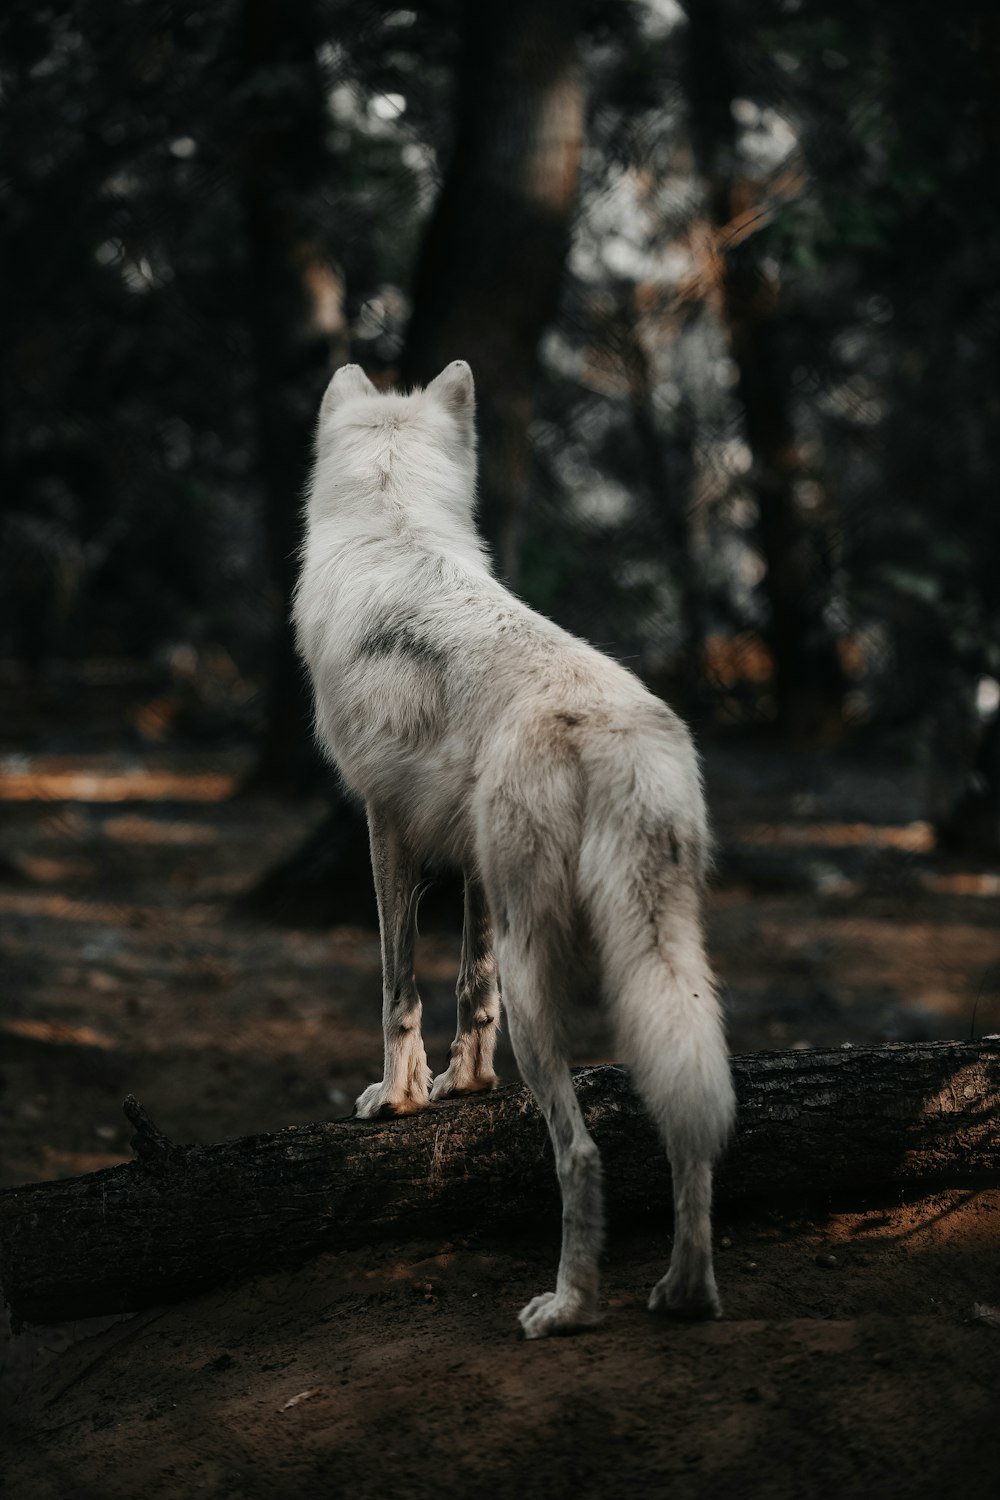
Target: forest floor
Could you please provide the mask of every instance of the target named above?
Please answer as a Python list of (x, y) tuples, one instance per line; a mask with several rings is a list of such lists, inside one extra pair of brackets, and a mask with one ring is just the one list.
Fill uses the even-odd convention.
[[(994, 1495), (1000, 1482), (1000, 1312), (1000, 1278), (1000, 1190), (886, 1203), (806, 1206), (718, 1225), (725, 1321), (701, 1327), (669, 1327), (644, 1312), (644, 1295), (662, 1273), (669, 1241), (616, 1230), (608, 1251), (606, 1324), (577, 1339), (528, 1345), (516, 1338), (516, 1308), (551, 1282), (558, 1247), (550, 1234), (485, 1241), (471, 1224), (462, 1239), (327, 1254), (294, 1274), (268, 1277), (132, 1318), (34, 1331), (0, 1342), (0, 1416), (12, 1419), (0, 1487), (3, 1497), (425, 1495), (614, 1496), (645, 1492), (689, 1496)], [(348, 1113), (355, 1094), (380, 1072), (378, 943), (370, 928), (273, 924), (239, 914), (235, 898), (314, 828), (323, 806), (239, 793), (244, 754), (104, 747), (85, 754), (9, 754), (0, 761), (0, 965), (0, 1186), (94, 1170), (129, 1158), (121, 1098), (133, 1091), (173, 1139), (210, 1141)], [(733, 1050), (970, 1035), (1000, 1030), (1000, 872), (936, 859), (918, 777), (897, 769), (728, 747), (708, 750), (707, 777), (721, 854), (708, 912), (709, 943), (724, 985)], [(443, 1064), (450, 1039), (458, 934), (426, 932), (417, 955), (431, 1064)], [(608, 1060), (608, 1040), (589, 1009), (578, 1037), (577, 1062)], [(505, 1048), (500, 1071), (516, 1073)]]

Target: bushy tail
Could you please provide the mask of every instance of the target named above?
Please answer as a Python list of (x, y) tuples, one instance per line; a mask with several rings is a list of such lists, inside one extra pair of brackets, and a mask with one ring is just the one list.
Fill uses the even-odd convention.
[[(704, 955), (687, 949), (700, 948), (702, 941), (685, 930), (676, 930), (671, 956), (648, 954), (630, 961), (626, 952), (618, 952), (607, 962), (616, 1023), (623, 1058), (631, 1069), (639, 1093), (662, 1130), (670, 1157), (713, 1163), (731, 1130), (734, 1113), (734, 1095), (718, 1000)], [(620, 943), (620, 935), (610, 940), (615, 947)]]
[(607, 764), (599, 781), (600, 802), (588, 804), (580, 857), (580, 893), (586, 907), (602, 965), (605, 989), (622, 1051), (643, 1100), (662, 1129), (671, 1160), (710, 1163), (717, 1157), (733, 1123), (735, 1101), (719, 1003), (701, 932), (700, 895), (707, 839), (700, 783), (692, 751), (685, 762), (676, 745), (654, 739), (640, 745), (636, 760), (617, 760), (615, 786), (608, 787)]

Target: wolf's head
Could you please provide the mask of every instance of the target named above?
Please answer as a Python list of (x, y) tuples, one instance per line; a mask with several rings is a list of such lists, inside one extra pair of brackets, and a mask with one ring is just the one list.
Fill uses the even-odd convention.
[(425, 389), (405, 396), (394, 391), (380, 392), (359, 365), (343, 365), (332, 377), (322, 400), (319, 417), (319, 440), (346, 425), (372, 427), (389, 418), (408, 423), (419, 420), (429, 429), (434, 426), (435, 416), (445, 419), (452, 429), (441, 428), (440, 435), (446, 438), (457, 433), (463, 443), (474, 439), (475, 390), (471, 368), (464, 360), (452, 361)]
[(352, 513), (359, 522), (364, 515), (372, 525), (382, 516), (418, 529), (450, 522), (465, 531), (472, 526), (476, 473), (475, 396), (471, 368), (463, 361), (453, 361), (424, 389), (407, 394), (379, 391), (357, 365), (343, 366), (332, 377), (321, 403), (316, 434), (316, 454), (311, 503), (327, 515)]
[(350, 461), (363, 456), (384, 456), (385, 449), (396, 448), (400, 455), (417, 460), (420, 449), (475, 473), (475, 393), (471, 368), (461, 359), (449, 364), (426, 388), (405, 395), (394, 391), (380, 392), (357, 364), (343, 366), (333, 376), (321, 402), (316, 437), (317, 459), (332, 455)]

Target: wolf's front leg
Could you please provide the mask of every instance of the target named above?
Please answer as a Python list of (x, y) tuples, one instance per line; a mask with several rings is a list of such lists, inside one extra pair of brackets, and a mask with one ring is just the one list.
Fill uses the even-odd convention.
[(384, 1065), (382, 1081), (368, 1086), (356, 1101), (355, 1114), (362, 1118), (414, 1112), (428, 1104), (430, 1075), (420, 1029), (422, 1009), (413, 971), (414, 941), (419, 872), (419, 863), (400, 830), (382, 813), (369, 805), (368, 812), (372, 865), (378, 905), (383, 969), (383, 1005)]
[(497, 964), (493, 952), (492, 923), (484, 892), (477, 878), (467, 874), (465, 881), (464, 917), (462, 955), (457, 988), (458, 1025), (448, 1068), (434, 1079), (431, 1091), (432, 1099), (492, 1089), (498, 1081), (492, 1066), (501, 1012)]

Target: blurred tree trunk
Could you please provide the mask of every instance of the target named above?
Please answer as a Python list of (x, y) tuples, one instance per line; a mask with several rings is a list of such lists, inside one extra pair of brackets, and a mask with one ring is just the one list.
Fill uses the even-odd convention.
[(480, 524), (506, 577), (516, 574), (517, 522), (529, 488), (531, 464), (529, 438), (539, 339), (554, 313), (569, 239), (583, 134), (583, 86), (576, 45), (580, 16), (580, 0), (480, 0), (459, 8), (462, 31), (452, 156), (421, 247), (413, 283), (413, 309), (399, 375), (404, 382), (425, 383), (453, 358), (469, 360), (477, 383), (480, 444)]
[[(956, 847), (974, 850), (991, 859), (1000, 858), (1000, 710), (994, 709), (991, 720), (982, 728), (971, 781), (958, 795), (946, 837)], [(987, 87), (980, 92), (982, 128), (985, 164), (984, 181), (997, 180), (996, 174), (1000, 171), (1000, 14), (984, 9), (978, 18), (974, 41)]]
[[(955, 95), (962, 97), (970, 128), (964, 162), (953, 144), (948, 152), (969, 183), (961, 256), (957, 258), (947, 210), (928, 216), (916, 200), (891, 265), (888, 292), (894, 308), (892, 382), (884, 444), (889, 495), (904, 497), (907, 513), (920, 519), (919, 541), (901, 538), (902, 566), (930, 561), (930, 594), (896, 610), (897, 679), (903, 679), (922, 722), (929, 763), (929, 814), (941, 849), (982, 861), (1000, 857), (1000, 714), (985, 719), (976, 701), (978, 679), (997, 672), (995, 651), (1000, 614), (995, 494), (1000, 455), (1000, 416), (994, 372), (1000, 367), (997, 319), (985, 310), (996, 303), (996, 260), (1000, 239), (996, 189), (982, 194), (982, 184), (1000, 182), (1000, 15), (973, 6), (969, 26), (958, 33), (944, 56), (915, 42), (912, 23), (902, 20), (889, 34), (886, 113), (898, 122), (914, 159), (934, 161), (936, 124), (927, 120), (924, 101), (943, 71)], [(952, 535), (961, 538), (967, 550), (958, 567), (947, 553)], [(970, 348), (970, 330), (979, 337)]]
[[(529, 427), (540, 337), (554, 312), (569, 238), (582, 136), (583, 91), (576, 51), (579, 0), (479, 0), (463, 8), (453, 156), (421, 247), (413, 285), (414, 304), (399, 376), (402, 383), (427, 383), (450, 359), (468, 359), (477, 383), (480, 446), (480, 523), (507, 577), (515, 572), (517, 515), (527, 496), (530, 473)], [(363, 813), (341, 798), (314, 837), (243, 899), (244, 910), (279, 916), (293, 902), (298, 917), (322, 904), (327, 920), (356, 920), (375, 915)], [(293, 293), (283, 230), (271, 211), (267, 178), (251, 172), (253, 241), (257, 246), (262, 287), (274, 274), (284, 274)], [(290, 511), (281, 507), (293, 494), (280, 462), (275, 467), (272, 545), (276, 557), (290, 558), (297, 537), (287, 529)], [(421, 906), (424, 921), (443, 922), (450, 908), (460, 920), (460, 890), (446, 878)], [(273, 416), (281, 391), (267, 390), (276, 366), (266, 360), (261, 396)], [(265, 159), (280, 161), (284, 138), (264, 141)], [(289, 334), (269, 321), (262, 330), (264, 346)], [(271, 9), (275, 0), (247, 0), (248, 9)], [(276, 438), (275, 456), (285, 450)]]
[(634, 291), (627, 305), (619, 308), (613, 336), (627, 374), (633, 430), (656, 529), (652, 537), (672, 559), (680, 602), (682, 633), (680, 646), (670, 670), (649, 684), (686, 716), (700, 716), (705, 704), (704, 642), (708, 633), (704, 591), (693, 548), (688, 506), (694, 472), (693, 425), (686, 401), (682, 442), (669, 445), (657, 419), (655, 403), (655, 372), (641, 332), (642, 313)]
[[(977, 723), (968, 740), (974, 747), (972, 765), (956, 783), (959, 789), (937, 829), (940, 841), (946, 849), (992, 860), (1000, 858), (1000, 710), (995, 709), (986, 724)], [(1000, 15), (983, 7), (971, 35), (972, 51), (978, 62), (976, 107), (982, 142), (983, 182), (996, 181), (1000, 168)], [(991, 578), (996, 579), (995, 559), (990, 560)], [(998, 343), (994, 332), (994, 353)]]
[(758, 510), (760, 547), (766, 568), (763, 584), (770, 615), (768, 642), (774, 662), (777, 728), (792, 739), (825, 740), (839, 733), (845, 680), (835, 643), (823, 618), (831, 594), (827, 539), (823, 526), (804, 512), (795, 489), (805, 467), (792, 422), (790, 375), (782, 345), (780, 287), (758, 262), (753, 233), (727, 241), (727, 234), (752, 205), (752, 196), (739, 174), (732, 102), (741, 94), (732, 8), (715, 0), (689, 0), (687, 71), (692, 143), (696, 161), (704, 180), (716, 249), (721, 312), (727, 324), (753, 466), (751, 480)]
[[(1000, 856), (1000, 713), (995, 712), (985, 725), (977, 724), (971, 730), (967, 727), (970, 714), (955, 720), (951, 733), (947, 734), (944, 713), (939, 711), (932, 741), (935, 771), (943, 783), (944, 796), (934, 805), (933, 786), (931, 811), (940, 847), (952, 853), (969, 855), (976, 859), (995, 860)], [(969, 764), (969, 745), (975, 747)], [(947, 737), (947, 741), (943, 749), (940, 742)]]
[(310, 778), (317, 764), (310, 731), (311, 703), (306, 675), (296, 655), (289, 617), (301, 526), (301, 499), (310, 459), (312, 430), (320, 388), (333, 360), (344, 355), (338, 276), (311, 239), (307, 217), (309, 197), (322, 188), (329, 168), (325, 87), (316, 51), (324, 36), (315, 0), (285, 6), (278, 0), (243, 0), (240, 16), (237, 89), (238, 167), (247, 255), (246, 316), (252, 347), (252, 396), (256, 433), (256, 467), (264, 500), (265, 531), (273, 595), (279, 616), (268, 670), (266, 724), (255, 780), (297, 786)]

